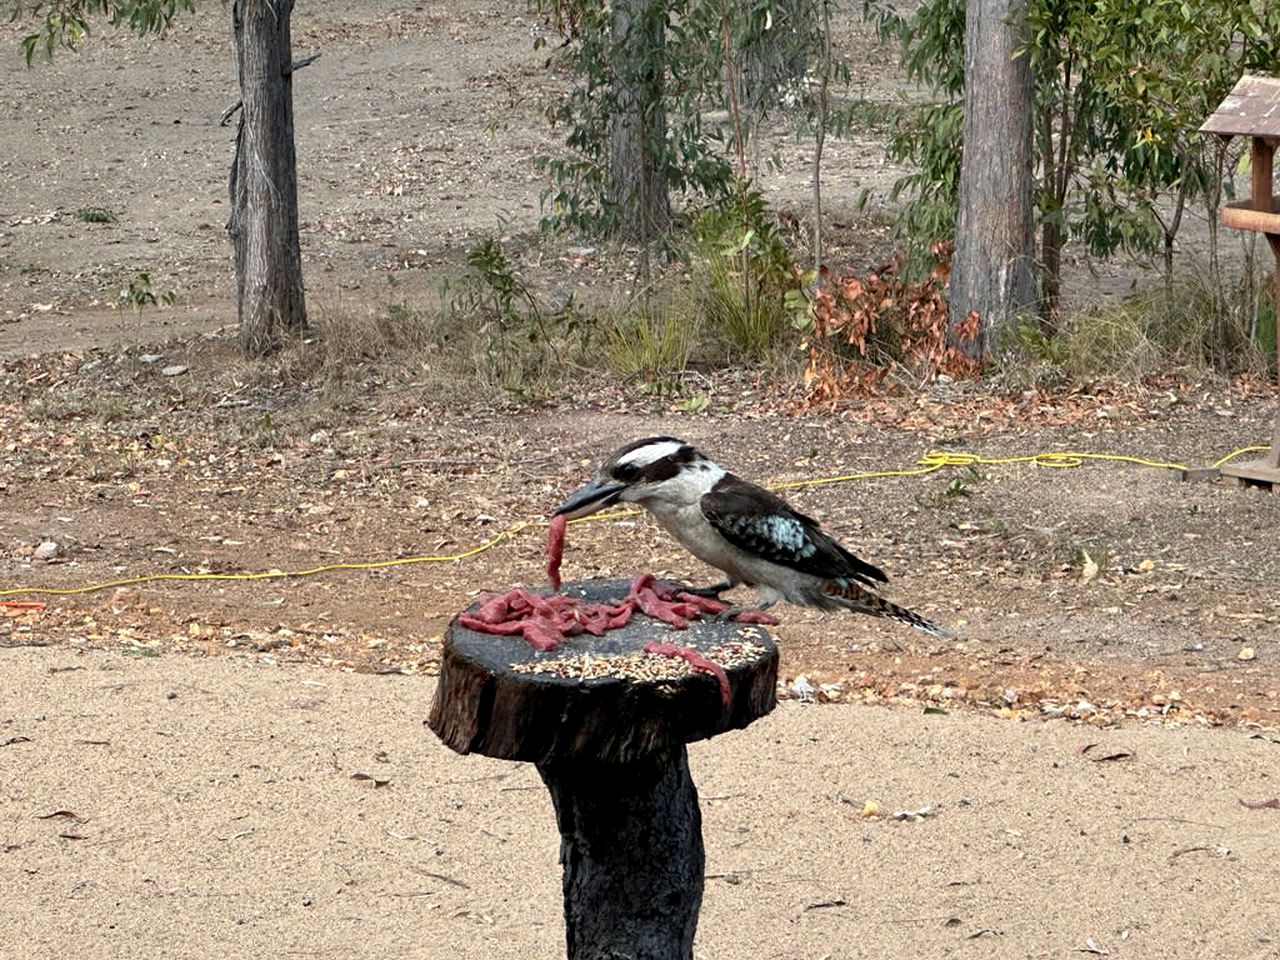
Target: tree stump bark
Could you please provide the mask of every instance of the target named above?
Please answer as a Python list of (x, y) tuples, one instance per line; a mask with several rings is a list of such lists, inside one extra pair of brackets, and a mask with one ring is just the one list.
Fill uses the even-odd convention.
[[(536, 651), (521, 638), (480, 634), (452, 623), (446, 634), (437, 691), (427, 724), (453, 750), (535, 763), (551, 795), (560, 831), (568, 960), (689, 960), (702, 896), (704, 859), (697, 793), (689, 772), (686, 743), (745, 726), (775, 707), (778, 651), (767, 631), (758, 626), (697, 620), (680, 632), (638, 613), (628, 624), (601, 637), (579, 636), (544, 654)], [(643, 653), (644, 644), (654, 640), (692, 648), (724, 667), (730, 688), (727, 703), (715, 678), (689, 669), (687, 662)], [(566, 584), (562, 592), (586, 602), (615, 604), (628, 592), (627, 580)]]
[(697, 794), (688, 767), (686, 747), (682, 745), (627, 764), (567, 762), (538, 765), (552, 798), (560, 831), (567, 955), (570, 960), (674, 960), (691, 957), (704, 883), (704, 852)]

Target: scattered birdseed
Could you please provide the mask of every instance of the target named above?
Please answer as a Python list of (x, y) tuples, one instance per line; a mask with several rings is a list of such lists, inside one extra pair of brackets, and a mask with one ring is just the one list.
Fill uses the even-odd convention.
[[(640, 652), (625, 655), (603, 656), (587, 652), (577, 656), (513, 664), (511, 668), (514, 672), (525, 674), (544, 674), (563, 679), (575, 679), (583, 681), (599, 679), (624, 679), (639, 683), (654, 683), (684, 679), (697, 671), (687, 660), (664, 655)], [(765, 647), (745, 639), (722, 643), (702, 651), (707, 658), (730, 670), (757, 661), (765, 651)]]

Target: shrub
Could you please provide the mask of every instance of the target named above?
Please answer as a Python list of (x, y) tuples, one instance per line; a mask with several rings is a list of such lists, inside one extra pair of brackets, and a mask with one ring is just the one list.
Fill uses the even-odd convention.
[(459, 346), (473, 345), (476, 376), (486, 385), (495, 386), (521, 398), (543, 397), (585, 345), (590, 329), (571, 298), (554, 308), (540, 302), (493, 238), (484, 237), (466, 253), (467, 271), (459, 282), (444, 289), (451, 340)]
[(697, 337), (697, 324), (670, 308), (658, 308), (656, 312), (648, 315), (641, 313), (624, 315), (614, 320), (608, 334), (607, 355), (613, 369), (624, 376), (639, 376), (648, 381), (655, 381), (669, 374), (682, 372), (687, 366), (692, 345)]
[(1031, 324), (1011, 328), (1001, 338), (997, 350), (998, 376), (1005, 386), (1020, 388), (1101, 376), (1135, 379), (1180, 367), (1224, 373), (1263, 372), (1275, 357), (1274, 307), (1269, 288), (1249, 263), (1240, 275), (1215, 278), (1212, 270), (1204, 262), (1186, 261), (1172, 274), (1115, 303), (1082, 309), (1069, 316), (1056, 336), (1048, 335)]
[(708, 210), (694, 221), (691, 232), (694, 245), (696, 298), (708, 335), (720, 337), (741, 358), (754, 362), (768, 361), (791, 331), (788, 295), (799, 290), (800, 281), (775, 216), (759, 192), (743, 184), (731, 201)]

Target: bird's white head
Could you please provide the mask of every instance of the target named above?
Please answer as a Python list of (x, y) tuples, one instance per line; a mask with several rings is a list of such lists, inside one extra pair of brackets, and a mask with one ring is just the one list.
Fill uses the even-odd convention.
[(725, 475), (725, 471), (688, 443), (669, 436), (657, 436), (634, 441), (615, 452), (602, 466), (593, 480), (574, 493), (556, 512), (574, 519), (588, 515), (616, 502), (661, 503), (681, 505), (694, 503), (706, 493)]

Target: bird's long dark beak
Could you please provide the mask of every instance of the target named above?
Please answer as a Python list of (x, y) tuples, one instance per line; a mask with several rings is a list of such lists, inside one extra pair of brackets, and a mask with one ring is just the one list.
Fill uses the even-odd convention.
[(625, 484), (613, 482), (601, 482), (593, 480), (584, 485), (576, 491), (554, 512), (553, 516), (564, 516), (571, 520), (588, 516), (615, 503), (625, 488)]

